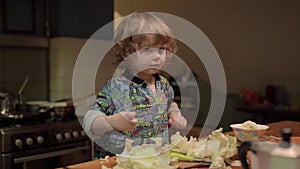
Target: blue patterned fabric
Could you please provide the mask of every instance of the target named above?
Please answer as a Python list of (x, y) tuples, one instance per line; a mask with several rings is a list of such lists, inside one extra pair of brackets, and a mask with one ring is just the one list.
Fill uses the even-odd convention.
[(150, 137), (162, 137), (164, 144), (168, 143), (168, 117), (167, 110), (169, 103), (173, 102), (174, 95), (174, 91), (166, 79), (158, 74), (153, 75), (156, 80), (155, 84), (156, 88), (156, 92), (154, 93), (145, 81), (133, 75), (128, 70), (121, 74), (116, 76), (106, 83), (100, 92), (99, 92), (93, 109), (103, 112), (108, 116), (124, 111), (129, 112), (135, 111), (138, 122), (137, 127), (132, 131), (110, 131), (105, 133), (100, 139), (95, 141), (98, 145), (113, 153), (120, 153), (124, 150), (125, 138), (129, 138), (134, 140), (134, 145), (139, 145), (145, 143), (152, 143)]

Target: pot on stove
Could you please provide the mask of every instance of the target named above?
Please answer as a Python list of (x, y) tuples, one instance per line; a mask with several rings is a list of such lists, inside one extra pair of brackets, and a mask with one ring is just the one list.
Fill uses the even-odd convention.
[(25, 111), (26, 112), (36, 112), (43, 113), (47, 111), (51, 108), (50, 106), (50, 102), (48, 101), (27, 101), (27, 103), (26, 101), (24, 105), (23, 103), (23, 108)]
[(300, 145), (295, 144), (290, 142), (290, 139), (292, 132), (290, 128), (286, 128), (281, 131), (282, 135), (282, 139), (281, 143), (265, 142), (266, 141), (256, 142), (248, 142), (250, 141), (243, 142), (238, 151), (238, 153), (244, 169), (249, 169), (246, 157), (248, 150), (252, 151), (251, 152), (251, 159), (252, 169), (281, 169), (285, 168), (290, 169), (300, 169)]
[(30, 101), (25, 103), (28, 112), (39, 112), (45, 114), (47, 114), (50, 118), (55, 119), (60, 119), (73, 117), (75, 115), (75, 111), (73, 105), (69, 104), (69, 101), (59, 101), (55, 102), (41, 101)]

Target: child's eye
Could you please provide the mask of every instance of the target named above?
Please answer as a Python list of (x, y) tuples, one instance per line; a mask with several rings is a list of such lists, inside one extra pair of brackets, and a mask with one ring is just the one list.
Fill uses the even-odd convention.
[(166, 48), (164, 47), (160, 47), (159, 50), (166, 50)]
[(165, 47), (155, 48), (145, 47), (141, 49), (141, 52), (145, 54), (150, 54), (152, 52), (157, 52), (161, 55), (166, 53), (166, 48)]
[(149, 52), (150, 50), (150, 48), (146, 47), (145, 49), (144, 47), (142, 51), (145, 52)]
[(164, 54), (166, 52), (166, 48), (164, 47), (160, 47), (159, 49), (159, 53), (162, 54)]

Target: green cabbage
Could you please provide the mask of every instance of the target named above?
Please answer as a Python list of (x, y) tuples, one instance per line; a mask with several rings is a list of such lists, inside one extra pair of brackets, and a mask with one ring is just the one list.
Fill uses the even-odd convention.
[(113, 169), (175, 169), (179, 167), (170, 165), (170, 160), (175, 161), (170, 156), (170, 150), (176, 152), (189, 156), (196, 158), (201, 158), (210, 159), (211, 163), (210, 168), (214, 168), (227, 169), (231, 167), (226, 166), (225, 160), (231, 157), (236, 153), (237, 149), (236, 145), (237, 141), (236, 137), (229, 136), (222, 133), (222, 127), (217, 130), (213, 131), (210, 136), (204, 139), (199, 139), (191, 137), (189, 140), (185, 137), (181, 136), (179, 132), (171, 136), (171, 144), (162, 146), (162, 138), (155, 138), (151, 139), (156, 143), (154, 144), (146, 144), (138, 146), (132, 146), (133, 141), (129, 139), (126, 139), (125, 148), (122, 154), (117, 155), (117, 166), (113, 167)]
[(152, 140), (156, 143), (154, 144), (146, 144), (138, 146), (132, 146), (132, 140), (126, 139), (125, 148), (123, 153), (118, 155), (117, 158), (117, 165), (112, 169), (175, 169), (179, 167), (177, 166), (171, 166), (170, 163), (170, 156), (169, 152), (170, 148), (170, 145), (168, 145), (162, 146), (162, 138), (153, 138)]
[(233, 155), (237, 153), (237, 149), (236, 145), (237, 141), (236, 137), (225, 135), (222, 132), (223, 128), (220, 128), (214, 131), (213, 131), (211, 135), (207, 138), (203, 139), (198, 139), (191, 137), (188, 142), (187, 137), (182, 137), (178, 131), (175, 135), (174, 134), (171, 138), (171, 144), (173, 145), (172, 150), (173, 151), (189, 156), (196, 158), (200, 158), (211, 159), (212, 163), (211, 162), (210, 168), (218, 168), (225, 169), (227, 168), (224, 159), (232, 157)]

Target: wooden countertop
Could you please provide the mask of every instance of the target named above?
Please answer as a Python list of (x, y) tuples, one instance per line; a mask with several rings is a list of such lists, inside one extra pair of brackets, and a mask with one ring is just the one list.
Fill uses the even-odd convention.
[(267, 130), (267, 135), (271, 135), (279, 137), (281, 136), (280, 130), (283, 128), (291, 128), (292, 130), (292, 136), (298, 136), (299, 138), (300, 134), (300, 122), (298, 121), (279, 121), (281, 122), (277, 122), (266, 124), (270, 127), (268, 131)]
[(109, 168), (111, 168), (117, 164), (116, 159), (116, 157), (111, 157), (110, 156), (109, 161), (101, 160), (95, 160), (81, 163), (68, 166), (59, 168), (55, 168), (58, 169), (102, 169), (101, 164), (102, 164), (108, 167)]
[[(292, 141), (297, 143), (300, 144), (300, 122), (298, 121), (279, 121), (281, 122), (276, 122), (267, 124), (270, 128), (267, 130), (266, 135), (270, 135), (278, 137), (282, 136), (281, 135), (280, 130), (287, 127), (292, 129), (293, 130), (292, 137), (293, 135)], [(68, 166), (64, 168), (57, 168), (60, 169), (101, 169), (100, 161), (98, 160), (93, 160), (95, 161), (86, 162), (78, 164)], [(112, 156), (108, 162), (103, 161), (103, 164), (109, 167), (111, 167), (115, 165), (116, 163), (116, 158)], [(242, 169), (242, 167), (231, 167), (234, 169)], [(233, 135), (233, 132), (229, 132), (226, 134)], [(197, 169), (201, 169), (199, 168), (194, 168)]]

